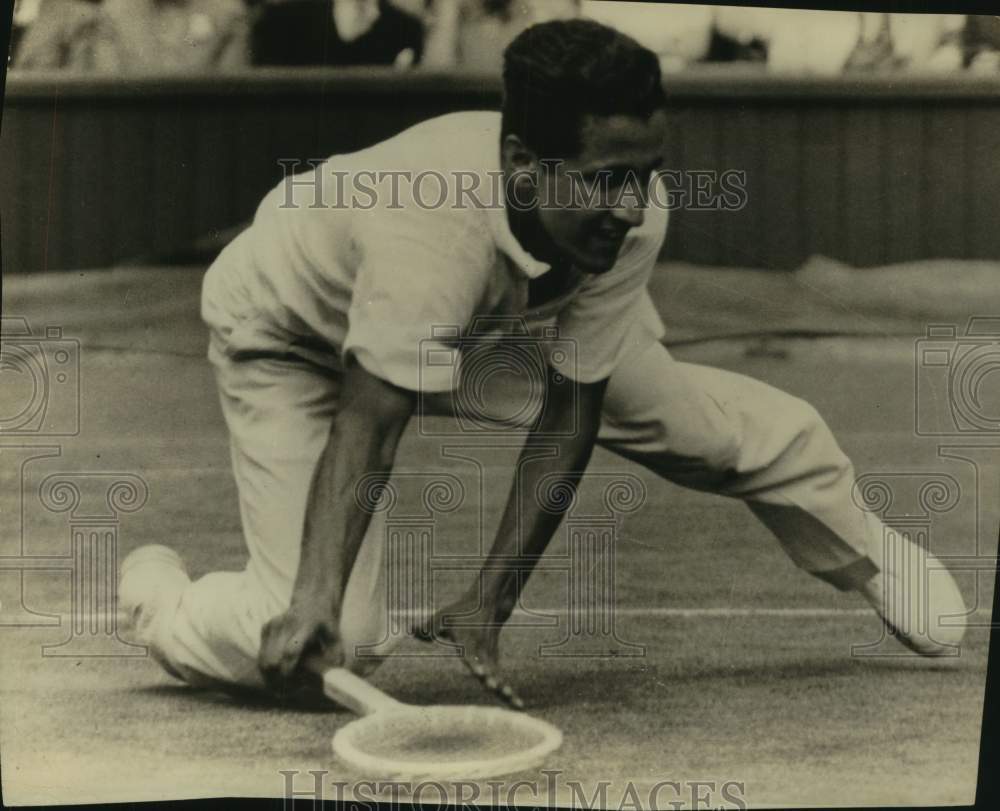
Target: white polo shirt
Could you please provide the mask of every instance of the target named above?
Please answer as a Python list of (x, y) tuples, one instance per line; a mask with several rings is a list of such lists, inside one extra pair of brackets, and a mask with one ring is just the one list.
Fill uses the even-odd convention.
[(528, 309), (528, 282), (550, 269), (525, 251), (510, 231), (504, 207), (500, 169), (500, 114), (492, 112), (466, 112), (431, 119), (362, 151), (335, 156), (307, 171), (284, 180), (264, 198), (250, 227), (227, 247), (205, 275), (201, 313), (230, 356), (293, 353), (339, 370), (349, 354), (370, 372), (398, 386), (415, 391), (445, 391), (455, 388), (463, 336), (478, 332), (484, 318), (506, 317), (508, 325), (521, 316), (530, 327), (548, 323), (551, 340), (574, 351), (550, 353), (549, 361), (569, 377), (585, 383), (606, 379), (628, 351), (661, 338), (665, 331), (645, 288), (666, 233), (667, 211), (661, 206), (649, 206), (644, 224), (629, 231), (614, 268), (601, 275), (576, 274), (572, 287), (541, 307)]

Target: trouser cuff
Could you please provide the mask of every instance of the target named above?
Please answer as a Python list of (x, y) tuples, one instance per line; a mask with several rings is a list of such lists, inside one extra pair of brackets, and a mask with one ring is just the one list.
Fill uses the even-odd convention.
[(879, 569), (869, 557), (863, 557), (847, 565), (833, 570), (814, 572), (810, 572), (816, 577), (832, 585), (840, 591), (850, 591), (856, 589), (878, 573)]

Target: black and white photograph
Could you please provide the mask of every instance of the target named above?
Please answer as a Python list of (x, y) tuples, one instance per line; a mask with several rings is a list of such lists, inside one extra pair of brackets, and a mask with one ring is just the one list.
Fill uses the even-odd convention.
[(0, 790), (5, 806), (30, 806), (230, 798), (358, 804), (632, 810), (971, 805), (978, 800), (1000, 524), (1000, 16), (857, 3), (840, 9), (595, 0), (8, 0), (9, 42), (0, 125)]

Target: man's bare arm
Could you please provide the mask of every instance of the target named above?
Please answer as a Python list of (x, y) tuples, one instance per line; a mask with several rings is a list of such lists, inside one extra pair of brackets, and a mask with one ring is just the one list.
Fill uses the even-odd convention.
[(518, 465), (519, 474), (512, 485), (493, 545), (480, 573), (480, 577), (460, 599), (436, 615), (433, 635), (461, 644), (464, 663), (483, 684), (512, 706), (520, 708), (523, 704), (510, 685), (498, 676), (499, 632), (512, 612), (525, 582), (559, 526), (571, 500), (557, 496), (576, 487), (590, 459), (599, 429), (603, 399), (607, 381), (583, 384), (562, 378), (559, 383), (550, 369), (545, 407), (525, 442)]
[[(492, 619), (501, 624), (509, 618), (527, 576), (548, 545), (563, 519), (570, 500), (559, 496), (575, 490), (590, 459), (600, 425), (601, 409), (606, 381), (584, 385), (562, 377), (560, 383), (552, 382), (551, 369), (545, 407), (525, 442), (518, 464), (519, 475), (515, 477), (482, 578), (484, 606), (492, 610)], [(503, 562), (513, 565), (505, 567), (496, 566)]]
[(308, 496), (297, 577), (288, 611), (270, 621), (263, 629), (259, 664), (267, 682), (279, 689), (297, 669), (304, 655), (316, 666), (338, 666), (344, 661), (339, 644), (339, 617), (343, 592), (372, 515), (358, 499), (355, 488), (364, 476), (381, 473), (388, 480), (400, 437), (413, 410), (413, 394), (383, 381), (354, 363), (343, 376), (341, 406), (333, 421), (328, 439), (315, 471)]

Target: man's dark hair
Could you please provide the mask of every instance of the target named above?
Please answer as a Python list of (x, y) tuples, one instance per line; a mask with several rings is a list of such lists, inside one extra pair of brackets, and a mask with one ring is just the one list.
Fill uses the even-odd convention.
[(516, 134), (543, 159), (575, 158), (581, 148), (580, 132), (585, 116), (633, 115), (645, 120), (665, 104), (659, 61), (654, 53), (620, 32), (590, 20), (575, 19), (546, 22), (529, 27), (510, 43), (504, 54), (504, 93), (502, 135)]

